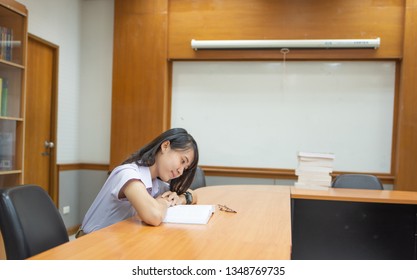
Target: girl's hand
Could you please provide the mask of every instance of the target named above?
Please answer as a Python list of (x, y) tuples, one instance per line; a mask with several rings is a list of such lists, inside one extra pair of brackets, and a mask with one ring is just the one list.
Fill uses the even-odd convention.
[(180, 204), (184, 204), (184, 199), (175, 192), (167, 191), (161, 195), (161, 198), (164, 198), (170, 205), (171, 206), (179, 205)]

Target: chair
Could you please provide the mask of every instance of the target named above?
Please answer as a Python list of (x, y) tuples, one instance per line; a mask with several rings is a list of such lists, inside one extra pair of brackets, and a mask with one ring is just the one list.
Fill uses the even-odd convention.
[(194, 190), (198, 188), (200, 188), (206, 186), (206, 183), (204, 171), (199, 167), (197, 167), (196, 171), (195, 176), (192, 183), (190, 187), (190, 189)]
[(13, 187), (0, 188), (0, 229), (2, 233), (7, 259), (25, 259), (51, 248), (69, 241), (67, 231), (61, 216), (52, 200), (49, 196), (41, 187), (34, 185), (22, 185)]
[(373, 175), (361, 174), (345, 174), (341, 175), (338, 175), (334, 180), (332, 183), (332, 187), (335, 188), (345, 188), (364, 189), (383, 190), (383, 186), (381, 182), (377, 177)]

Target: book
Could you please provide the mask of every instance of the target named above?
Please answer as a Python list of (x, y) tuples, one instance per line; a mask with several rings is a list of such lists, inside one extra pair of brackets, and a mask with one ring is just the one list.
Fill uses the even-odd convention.
[(210, 218), (215, 211), (215, 205), (204, 205), (196, 204), (194, 205), (178, 205), (168, 208), (166, 215), (163, 221), (165, 223), (174, 223), (195, 224), (207, 224)]
[(295, 171), (297, 176), (298, 175), (308, 173), (318, 174), (323, 173), (327, 173), (327, 174), (332, 172), (332, 167), (313, 166), (314, 165), (309, 166), (305, 166), (299, 165), (297, 169)]
[(329, 180), (325, 180), (311, 179), (300, 179), (295, 183), (306, 185), (313, 185), (329, 187), (330, 186), (332, 182), (331, 177)]
[(2, 95), (3, 83), (3, 79), (4, 78), (0, 77), (0, 116), (4, 115), (2, 113), (2, 99), (3, 99), (2, 97), (3, 93)]
[(13, 167), (13, 160), (15, 147), (15, 143), (14, 134), (10, 132), (0, 132), (0, 170), (11, 170)]
[(8, 111), (7, 107), (8, 97), (8, 80), (4, 78), (2, 78), (2, 86), (0, 92), (1, 92), (0, 99), (1, 97), (0, 105), (1, 103), (0, 112), (0, 116), (7, 116), (7, 111)]
[(326, 159), (333, 160), (335, 159), (335, 155), (332, 153), (325, 153), (309, 152), (305, 152), (301, 151), (298, 153), (298, 157), (301, 158), (319, 159)]
[(306, 166), (323, 167), (333, 168), (333, 161), (327, 160), (314, 160), (310, 159), (304, 160), (306, 159), (300, 159), (299, 162), (299, 166), (308, 167)]
[(332, 178), (330, 174), (316, 174), (313, 173), (309, 174), (301, 174), (306, 176), (299, 176), (298, 178), (298, 182), (302, 182), (305, 183), (311, 181), (322, 182), (326, 182), (330, 184), (332, 180)]

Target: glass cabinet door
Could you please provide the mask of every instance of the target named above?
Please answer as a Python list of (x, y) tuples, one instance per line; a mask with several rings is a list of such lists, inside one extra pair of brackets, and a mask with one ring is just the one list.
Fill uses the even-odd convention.
[(26, 39), (26, 33), (25, 26), (26, 18), (20, 14), (4, 6), (0, 6), (0, 30), (1, 38), (0, 59), (6, 61), (16, 64), (23, 65), (23, 45)]
[(5, 1), (0, 1), (0, 186), (10, 186), (17, 185), (22, 183), (23, 173), (24, 115), (24, 95), (25, 63), (26, 50), (25, 46), (27, 39), (27, 11), (25, 7), (17, 2), (9, 0)]

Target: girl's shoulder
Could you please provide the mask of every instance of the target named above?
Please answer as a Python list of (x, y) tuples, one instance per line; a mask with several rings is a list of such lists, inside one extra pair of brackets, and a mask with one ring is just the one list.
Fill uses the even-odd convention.
[(126, 163), (128, 164), (123, 164), (116, 167), (113, 171), (119, 172), (123, 170), (139, 170), (140, 166), (139, 166), (135, 163)]
[(110, 176), (115, 179), (118, 180), (132, 179), (133, 178), (141, 180), (145, 185), (146, 186), (152, 186), (152, 180), (150, 171), (149, 167), (143, 166), (139, 166), (135, 163), (127, 163), (129, 164), (124, 164), (117, 167), (111, 172)]

